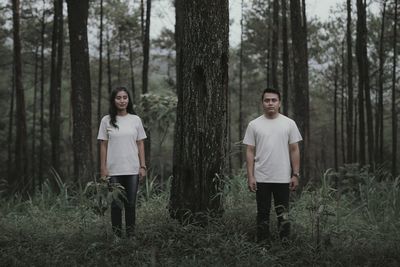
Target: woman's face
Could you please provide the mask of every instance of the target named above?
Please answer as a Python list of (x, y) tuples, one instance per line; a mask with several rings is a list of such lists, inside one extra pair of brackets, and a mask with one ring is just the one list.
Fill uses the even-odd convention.
[(124, 91), (119, 91), (116, 96), (114, 100), (114, 103), (117, 109), (118, 110), (120, 111), (128, 109), (127, 108), (127, 106), (129, 102), (128, 94)]

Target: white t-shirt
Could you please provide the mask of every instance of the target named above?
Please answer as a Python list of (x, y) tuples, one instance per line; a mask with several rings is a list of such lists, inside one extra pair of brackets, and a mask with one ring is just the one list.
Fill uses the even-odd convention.
[(270, 119), (263, 115), (251, 121), (248, 126), (244, 138), (243, 143), (247, 145), (255, 146), (255, 158), (254, 175), (257, 182), (264, 183), (289, 183), (291, 175), (291, 166), (289, 150), (289, 145), (303, 140), (295, 122), (291, 119), (281, 114), (280, 114), (274, 119)]
[(106, 163), (110, 176), (121, 175), (137, 175), (139, 172), (140, 164), (138, 154), (138, 149), (136, 141), (141, 140), (146, 138), (146, 136), (141, 120), (137, 115), (128, 114), (124, 116), (116, 116), (116, 123), (119, 128), (116, 128), (110, 124), (110, 115), (104, 116), (101, 121), (97, 139), (100, 140), (108, 140), (107, 155)]

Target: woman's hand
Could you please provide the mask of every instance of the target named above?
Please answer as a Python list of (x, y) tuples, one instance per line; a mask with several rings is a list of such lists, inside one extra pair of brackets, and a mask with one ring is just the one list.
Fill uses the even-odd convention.
[(139, 180), (142, 181), (143, 181), (144, 178), (147, 174), (147, 170), (146, 168), (142, 166), (141, 168), (140, 166), (139, 173)]

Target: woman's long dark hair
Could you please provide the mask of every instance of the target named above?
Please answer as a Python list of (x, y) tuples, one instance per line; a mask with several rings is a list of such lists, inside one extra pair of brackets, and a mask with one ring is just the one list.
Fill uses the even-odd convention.
[(127, 107), (127, 111), (129, 114), (133, 114), (136, 115), (136, 114), (133, 108), (133, 104), (129, 93), (126, 87), (116, 87), (111, 91), (109, 101), (109, 111), (110, 121), (111, 125), (115, 127), (115, 128), (119, 128), (117, 124), (116, 123), (116, 118), (118, 111), (118, 110), (115, 105), (115, 99), (117, 94), (121, 91), (123, 91), (127, 93), (129, 102), (128, 103)]

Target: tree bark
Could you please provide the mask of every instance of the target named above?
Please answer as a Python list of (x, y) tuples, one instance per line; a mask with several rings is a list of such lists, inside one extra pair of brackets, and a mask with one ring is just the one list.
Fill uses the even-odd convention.
[(227, 131), (228, 81), (229, 29), (229, 6), (227, 0), (220, 1), (206, 0), (176, 0), (176, 27), (177, 67), (177, 88), (178, 96), (177, 117), (175, 132), (173, 160), (173, 175), (170, 202), (170, 215), (182, 222), (192, 219), (201, 219), (204, 213), (218, 214), (222, 211), (221, 194), (221, 182), (226, 152)]
[(282, 104), (283, 114), (287, 116), (289, 111), (289, 94), (288, 96), (289, 88), (289, 58), (288, 37), (287, 14), (287, 2), (286, 0), (282, 0), (282, 4), (281, 2), (282, 8)]
[(398, 0), (394, 0), (395, 2), (395, 9), (394, 24), (393, 51), (393, 56), (392, 79), (392, 101), (391, 105), (392, 117), (392, 174), (395, 178), (397, 174), (397, 121), (396, 98), (396, 75), (397, 53), (397, 34), (398, 12)]
[(309, 171), (309, 158), (308, 154), (309, 136), (309, 96), (308, 73), (308, 63), (307, 40), (307, 27), (305, 15), (305, 7), (303, 1), (303, 8), (301, 5), (300, 0), (292, 0), (290, 3), (292, 35), (294, 68), (294, 101), (293, 105), (294, 109), (294, 118), (299, 127), (301, 133), (303, 137), (303, 141), (301, 145), (301, 173), (304, 178), (305, 176), (304, 182), (307, 182)]
[(27, 146), (27, 136), (26, 121), (25, 102), (24, 91), (22, 81), (22, 68), (21, 51), (20, 28), (20, 0), (12, 0), (13, 26), (13, 41), (14, 63), (15, 82), (16, 102), (16, 119), (15, 162), (16, 190), (24, 195), (30, 188), (30, 182), (28, 176), (28, 167)]
[(52, 42), (51, 65), (50, 94), (50, 126), (51, 146), (52, 144), (51, 153), (52, 165), (55, 171), (59, 174), (61, 174), (60, 165), (60, 150), (61, 106), (61, 93), (62, 71), (63, 49), (63, 0), (54, 0), (54, 10), (53, 31)]
[[(241, 32), (240, 40), (239, 63), (239, 98), (238, 102), (239, 108), (238, 113), (239, 111), (238, 128), (238, 140), (242, 141), (243, 137), (243, 84), (243, 43), (244, 25), (243, 16), (244, 0), (242, 0), (241, 3), (241, 18), (240, 22)], [(240, 146), (238, 155), (239, 157), (239, 166), (241, 167), (243, 163), (243, 151), (242, 146)]]
[(346, 133), (347, 139), (347, 162), (350, 163), (354, 162), (353, 155), (353, 126), (354, 128), (353, 121), (353, 107), (354, 103), (353, 90), (353, 72), (352, 37), (352, 31), (351, 24), (352, 26), (351, 17), (351, 0), (347, 0), (347, 29), (346, 33), (347, 45), (347, 79), (348, 93), (347, 124), (347, 129)]
[(363, 0), (357, 0), (357, 32), (356, 49), (356, 53), (358, 69), (358, 105), (359, 127), (359, 159), (361, 165), (365, 165), (366, 161), (365, 140), (365, 122), (364, 105), (365, 81), (365, 77), (366, 72), (365, 69), (365, 60), (363, 51), (363, 47), (365, 43), (366, 33), (364, 32), (365, 10)]
[(334, 84), (334, 168), (336, 172), (338, 169), (338, 139), (337, 141), (338, 129), (337, 125), (338, 123), (337, 118), (337, 114), (338, 106), (337, 102), (338, 82), (338, 67), (336, 62), (335, 65)]
[(386, 0), (384, 0), (382, 10), (382, 17), (381, 28), (379, 48), (379, 76), (378, 80), (379, 84), (378, 99), (377, 111), (376, 122), (376, 131), (375, 136), (376, 140), (375, 145), (377, 151), (376, 156), (376, 162), (383, 163), (383, 136), (384, 132), (383, 121), (383, 90), (384, 78), (383, 78), (385, 59), (384, 43), (385, 33), (385, 28), (386, 6)]
[[(101, 120), (102, 116), (102, 94), (103, 68), (103, 21), (104, 15), (103, 0), (100, 0), (100, 16), (99, 37), (99, 62), (98, 83), (98, 88), (97, 109), (97, 125), (100, 125)], [(97, 169), (100, 174), (100, 143), (98, 143), (97, 146)]]
[(44, 149), (45, 145), (44, 138), (44, 123), (45, 125), (44, 118), (44, 75), (45, 69), (44, 62), (45, 37), (46, 25), (46, 21), (45, 1), (43, 0), (43, 6), (41, 24), (41, 41), (40, 64), (41, 68), (40, 81), (40, 132), (39, 157), (39, 168), (38, 170), (39, 186), (41, 189), (44, 179)]
[(278, 75), (278, 59), (279, 51), (278, 53), (279, 35), (279, 11), (280, 7), (279, 4), (279, 0), (273, 0), (273, 19), (272, 28), (271, 59), (271, 73), (272, 87), (277, 90), (279, 90)]
[(73, 118), (73, 139), (74, 161), (74, 174), (75, 178), (79, 183), (88, 181), (91, 177), (92, 173), (92, 150), (91, 117), (91, 91), (88, 47), (87, 30), (87, 24), (89, 5), (89, 0), (67, 0), (68, 8), (68, 19), (70, 43), (71, 67), (71, 74), (72, 94), (71, 99), (73, 108), (72, 112)]

